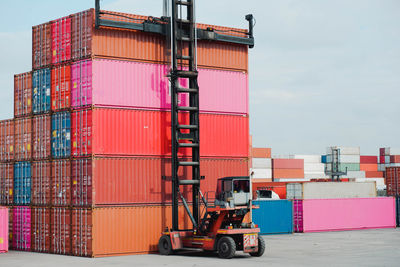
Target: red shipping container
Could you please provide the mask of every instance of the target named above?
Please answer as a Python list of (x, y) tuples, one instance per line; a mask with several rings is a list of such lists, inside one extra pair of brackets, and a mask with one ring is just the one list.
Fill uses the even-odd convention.
[(51, 115), (38, 115), (33, 117), (33, 159), (35, 160), (48, 159), (51, 154)]
[(50, 253), (70, 255), (71, 251), (71, 209), (63, 207), (52, 207), (51, 210), (51, 231), (52, 235)]
[(14, 159), (14, 120), (10, 119), (11, 120), (4, 120), (0, 121), (0, 161), (10, 161)]
[(272, 168), (275, 169), (304, 169), (304, 159), (274, 159), (276, 158), (272, 159)]
[[(149, 157), (135, 158), (119, 158), (113, 157), (101, 158), (96, 157), (92, 158), (76, 159), (72, 161), (72, 205), (77, 206), (85, 206), (108, 205), (126, 204), (171, 203), (171, 163), (169, 158), (153, 158)], [(248, 176), (247, 159), (228, 159), (202, 158), (200, 162), (200, 174), (206, 178), (201, 183), (201, 189), (204, 194), (213, 197), (216, 189), (217, 179), (222, 177), (231, 176)], [(183, 167), (179, 169), (180, 179), (191, 179), (192, 176), (190, 167)], [(188, 187), (182, 187), (181, 189), (188, 201), (191, 201), (191, 195)], [(160, 178), (166, 176), (165, 180)]]
[(377, 164), (378, 162), (378, 157), (376, 156), (360, 156), (360, 164)]
[(51, 65), (52, 56), (51, 55), (51, 46), (52, 42), (51, 35), (51, 23), (45, 23), (40, 25), (34, 26), (32, 28), (32, 68), (37, 69)]
[(387, 167), (385, 173), (386, 182), (387, 190), (387, 195), (390, 196), (399, 196), (400, 194), (400, 167)]
[(390, 158), (391, 163), (400, 163), (400, 155), (391, 155)]
[(15, 119), (15, 160), (30, 160), (32, 157), (32, 118), (28, 117), (29, 118), (23, 118)]
[(51, 201), (52, 205), (63, 206), (67, 206), (71, 205), (71, 160), (53, 160), (52, 163), (51, 176), (52, 192)]
[(13, 163), (0, 163), (0, 205), (9, 205), (13, 204), (13, 185), (14, 171), (14, 167)]
[(360, 164), (360, 171), (378, 171), (378, 164), (376, 163), (374, 164)]
[[(92, 243), (92, 230), (93, 226), (92, 217), (92, 210), (86, 209), (81, 209), (73, 208), (72, 211), (72, 254), (79, 256), (92, 256), (92, 250), (93, 252)], [(115, 226), (118, 227), (118, 225)]]
[(57, 111), (70, 108), (71, 100), (71, 65), (63, 65), (54, 67), (51, 71), (51, 108), (53, 111)]
[(274, 192), (279, 195), (280, 199), (286, 199), (286, 184), (288, 183), (282, 182), (258, 182), (253, 180), (252, 184), (252, 188), (253, 192), (257, 191), (258, 190), (270, 190)]
[(368, 178), (383, 178), (384, 176), (384, 172), (382, 171), (365, 171), (365, 177)]
[(54, 64), (70, 60), (71, 58), (71, 18), (68, 16), (55, 20), (51, 22), (52, 40), (52, 63)]
[(50, 252), (50, 246), (51, 242), (50, 237), (51, 237), (50, 232), (50, 213), (51, 209), (44, 207), (34, 207), (31, 209), (32, 223), (32, 250), (38, 252)]
[[(161, 35), (148, 33), (141, 31), (119, 30), (103, 27), (99, 29), (94, 29), (94, 10), (92, 9), (72, 15), (72, 59), (76, 60), (81, 58), (92, 57), (96, 57), (122, 59), (126, 59), (145, 62), (162, 63), (169, 63), (166, 54), (165, 37)], [(247, 72), (248, 68), (248, 46), (224, 42), (216, 42), (205, 40), (199, 40), (197, 50), (198, 67), (238, 70)], [(102, 14), (102, 18), (110, 19), (116, 21), (122, 20), (131, 22), (140, 19), (144, 20), (150, 17), (112, 12), (107, 12), (107, 14)], [(214, 29), (223, 31), (224, 34), (244, 36), (246, 35), (247, 30), (236, 29), (211, 25), (197, 24), (199, 28), (205, 28), (210, 27)], [(122, 15), (133, 19), (124, 18), (112, 14)], [(187, 46), (182, 53), (187, 54)]]
[[(170, 112), (101, 108), (96, 108), (87, 110), (74, 111), (71, 116), (72, 130), (72, 156), (101, 155), (119, 155), (130, 156), (134, 155), (155, 156), (171, 155), (171, 117)], [(200, 153), (202, 157), (248, 157), (249, 127), (249, 118), (245, 116), (206, 114), (200, 114), (200, 136), (201, 144)], [(180, 124), (189, 124), (188, 112), (179, 117)], [(181, 156), (190, 156), (190, 148), (179, 149)]]
[(27, 73), (18, 74), (14, 75), (14, 116), (19, 117), (28, 115), (32, 113), (32, 72), (25, 72)]
[(32, 169), (31, 167), (32, 173), (32, 194), (31, 201), (33, 205), (51, 205), (51, 161), (36, 161), (31, 163)]
[(274, 169), (276, 168), (272, 169), (272, 177), (275, 178), (304, 178), (304, 169)]
[(379, 149), (380, 153), (380, 156), (385, 156), (385, 148), (381, 148)]
[(380, 155), (379, 158), (379, 163), (381, 164), (385, 164), (385, 156), (384, 155)]

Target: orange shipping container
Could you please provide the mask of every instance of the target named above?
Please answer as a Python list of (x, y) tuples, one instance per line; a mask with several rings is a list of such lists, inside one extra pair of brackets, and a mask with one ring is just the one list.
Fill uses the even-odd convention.
[(31, 211), (31, 218), (32, 224), (31, 233), (32, 250), (38, 252), (50, 252), (50, 246), (51, 242), (50, 237), (50, 208), (40, 207), (33, 207)]
[[(73, 159), (72, 164), (72, 205), (77, 206), (113, 205), (124, 204), (150, 204), (171, 203), (171, 163), (169, 158), (153, 158), (147, 157), (135, 158), (95, 157), (97, 158)], [(200, 174), (206, 178), (200, 183), (203, 194), (209, 194), (211, 198), (216, 189), (218, 178), (229, 176), (248, 176), (247, 159), (234, 159), (202, 158), (200, 162)], [(192, 175), (190, 167), (181, 167), (179, 170), (180, 179), (191, 179)], [(191, 193), (188, 187), (181, 187), (182, 192), (189, 202), (192, 200)], [(166, 177), (163, 181), (162, 177)]]
[(38, 115), (33, 117), (33, 159), (37, 160), (46, 159), (50, 158), (51, 150), (51, 119), (50, 115)]
[(288, 183), (283, 182), (279, 182), (259, 181), (255, 181), (253, 180), (252, 184), (252, 188), (253, 192), (254, 192), (258, 190), (271, 190), (277, 194), (279, 195), (280, 199), (286, 199), (286, 184)]
[(15, 120), (15, 160), (30, 160), (32, 157), (32, 118), (28, 117), (30, 118), (20, 118)]
[(71, 252), (71, 209), (64, 207), (52, 207), (51, 210), (51, 233), (52, 233), (50, 249), (51, 253), (69, 255)]
[(271, 158), (271, 148), (257, 148), (253, 147), (252, 150), (252, 157), (255, 158)]
[(272, 173), (273, 178), (304, 178), (304, 169), (274, 169), (273, 168)]
[(51, 65), (51, 41), (52, 43), (51, 34), (51, 22), (46, 23), (32, 27), (32, 68), (37, 69)]
[(18, 74), (14, 75), (14, 116), (19, 117), (31, 114), (32, 112), (32, 72), (25, 72), (27, 73)]
[(368, 178), (383, 178), (384, 176), (384, 172), (382, 171), (365, 171), (365, 177)]
[(51, 71), (51, 107), (52, 111), (56, 111), (70, 108), (71, 100), (71, 65), (63, 65), (61, 66), (54, 67)]
[(364, 171), (368, 172), (366, 171), (377, 172), (378, 170), (378, 164), (360, 164), (360, 171)]
[[(72, 254), (79, 256), (95, 257), (125, 255), (130, 254), (144, 254), (157, 251), (157, 246), (159, 238), (166, 227), (171, 227), (172, 222), (171, 215), (171, 206), (131, 206), (129, 207), (107, 207), (88, 209), (73, 208), (72, 215)], [(179, 207), (180, 229), (189, 229), (191, 226), (190, 220), (186, 214), (183, 207)]]
[(10, 161), (14, 159), (14, 120), (10, 119), (11, 120), (4, 120), (0, 121), (0, 161)]
[[(90, 57), (96, 57), (126, 59), (139, 61), (159, 63), (167, 63), (166, 51), (165, 36), (138, 31), (109, 28), (94, 29), (94, 10), (91, 9), (72, 15), (72, 59), (76, 60), (81, 58)], [(248, 72), (248, 46), (229, 43), (198, 40), (197, 60), (198, 67), (228, 69)], [(139, 23), (150, 17), (127, 14), (117, 13), (132, 19), (112, 15), (118, 12), (108, 12), (102, 15), (102, 18), (119, 21), (123, 20), (131, 22), (134, 21)], [(244, 36), (246, 31), (238, 29), (216, 26), (211, 26), (216, 30), (224, 31), (225, 34)], [(205, 28), (211, 25), (198, 24), (198, 28)]]
[(13, 185), (14, 171), (14, 167), (13, 163), (5, 163), (1, 162), (0, 165), (0, 205), (9, 205), (13, 204)]

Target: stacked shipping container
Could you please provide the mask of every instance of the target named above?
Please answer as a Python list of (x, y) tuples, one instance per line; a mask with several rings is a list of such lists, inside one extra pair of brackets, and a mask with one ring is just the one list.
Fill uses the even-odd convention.
[[(94, 10), (90, 10), (32, 27), (32, 72), (15, 75), (15, 120), (0, 122), (1, 154), (1, 178), (0, 182), (1, 203), (19, 205), (10, 208), (12, 216), (12, 247), (16, 249), (84, 256), (99, 256), (138, 253), (154, 251), (160, 234), (171, 222), (171, 185), (167, 178), (171, 174), (170, 151), (170, 101), (169, 82), (166, 76), (169, 68), (164, 37), (137, 31), (118, 30), (108, 28), (94, 29)], [(248, 149), (249, 131), (248, 104), (247, 45), (198, 41), (201, 139), (201, 175), (206, 177), (201, 186), (202, 192), (215, 191), (217, 177), (248, 174)], [(190, 180), (191, 173), (188, 168), (181, 168), (180, 176)], [(182, 227), (189, 227), (188, 219), (181, 208)], [(190, 160), (189, 150), (181, 150), (181, 158)], [(180, 106), (188, 105), (188, 97), (184, 95), (179, 100)], [(110, 13), (104, 15), (111, 19), (122, 19)], [(123, 14), (136, 19), (146, 19), (147, 17)], [(190, 192), (182, 188), (184, 195), (191, 199)], [(180, 84), (187, 86), (187, 79), (181, 79)], [(189, 120), (185, 113), (180, 120)], [(217, 27), (227, 32), (231, 28)], [(198, 24), (203, 28), (210, 26)], [(154, 218), (161, 219), (153, 223)]]
[(251, 167), (253, 174), (252, 179), (253, 177), (253, 182), (271, 182), (272, 180), (272, 165), (271, 152), (271, 148), (252, 148), (251, 155)]

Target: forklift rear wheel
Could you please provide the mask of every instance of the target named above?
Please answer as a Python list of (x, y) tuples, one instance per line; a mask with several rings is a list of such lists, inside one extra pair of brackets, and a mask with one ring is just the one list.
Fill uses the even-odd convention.
[(258, 250), (259, 251), (255, 252), (248, 253), (252, 256), (256, 257), (260, 257), (264, 254), (265, 248), (266, 244), (265, 246), (265, 242), (263, 238), (264, 237), (259, 236), (258, 239)]
[(159, 240), (158, 247), (159, 253), (162, 255), (170, 255), (173, 253), (172, 246), (171, 242), (170, 237), (169, 235), (163, 235)]
[(219, 257), (221, 258), (230, 259), (235, 255), (236, 250), (236, 246), (235, 242), (232, 237), (227, 236), (223, 236), (225, 237), (220, 238), (217, 245)]

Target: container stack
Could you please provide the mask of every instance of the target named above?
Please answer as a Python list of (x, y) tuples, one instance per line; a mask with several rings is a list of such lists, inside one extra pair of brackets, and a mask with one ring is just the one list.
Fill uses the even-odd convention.
[(343, 172), (347, 170), (347, 175), (343, 178), (365, 178), (365, 172), (360, 170), (360, 148), (358, 147), (333, 146), (327, 148), (326, 162), (327, 162), (326, 168), (327, 172), (331, 170), (332, 154), (332, 149), (339, 149), (339, 171)]
[(304, 159), (279, 158), (273, 158), (272, 161), (272, 171), (273, 181), (279, 182), (292, 181), (301, 180), (299, 181), (304, 181)]
[(304, 161), (304, 178), (307, 179), (325, 179), (329, 178), (325, 173), (325, 164), (321, 162), (321, 156), (319, 155), (295, 155), (291, 158), (298, 159), (303, 159)]
[(389, 147), (384, 147), (386, 148), (380, 148), (379, 151), (379, 161), (378, 170), (384, 172), (387, 167), (400, 167), (400, 149), (393, 148)]
[[(94, 257), (156, 251), (159, 237), (166, 226), (171, 226), (171, 138), (170, 91), (168, 77), (169, 67), (165, 37), (140, 31), (120, 30), (112, 28), (94, 29), (95, 11), (91, 9), (32, 27), (32, 72), (15, 75), (15, 119), (0, 122), (1, 154), (1, 202), (12, 206), (12, 248), (21, 250)], [(249, 139), (248, 94), (248, 47), (244, 45), (198, 40), (198, 54), (200, 102), (201, 175), (205, 177), (201, 184), (202, 193), (215, 192), (217, 178), (236, 175), (243, 176), (248, 175)], [(110, 20), (143, 21), (149, 17), (107, 12), (103, 16)], [(198, 24), (202, 28), (210, 27), (245, 36), (245, 30)], [(181, 207), (182, 229), (190, 227), (188, 219)], [(190, 168), (181, 169), (180, 175), (186, 179), (191, 177)], [(187, 95), (183, 94), (179, 101), (180, 106), (189, 106)], [(190, 202), (192, 193), (182, 186), (182, 193)], [(180, 150), (182, 159), (190, 159), (189, 150)], [(181, 86), (187, 87), (188, 79), (180, 79)], [(189, 120), (189, 114), (183, 114), (181, 120)]]
[(271, 148), (259, 148), (253, 147), (252, 149), (251, 156), (251, 160), (252, 164), (251, 168), (253, 173), (252, 179), (253, 177), (253, 182), (271, 182), (272, 180), (272, 165), (271, 152)]
[(387, 195), (395, 197), (396, 201), (396, 218), (397, 226), (400, 226), (400, 167), (387, 167), (385, 173), (386, 182), (387, 188)]

